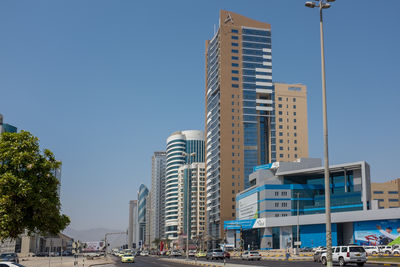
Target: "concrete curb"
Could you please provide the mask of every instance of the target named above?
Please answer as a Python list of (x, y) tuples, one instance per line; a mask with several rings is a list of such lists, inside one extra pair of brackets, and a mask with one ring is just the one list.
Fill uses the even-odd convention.
[(379, 262), (371, 261), (367, 261), (367, 264), (373, 264), (387, 266), (396, 266), (400, 267), (400, 263), (386, 262)]
[(116, 262), (109, 261), (111, 262), (96, 263), (95, 263), (88, 265), (88, 267), (95, 266), (104, 265), (108, 264), (112, 264)]
[[(222, 262), (221, 262), (217, 264), (206, 262), (201, 261), (197, 261), (197, 263), (193, 260), (189, 261), (176, 259), (163, 259), (163, 260), (171, 262), (175, 262), (177, 263), (191, 265), (198, 266), (217, 267), (224, 266)], [(293, 262), (300, 261), (311, 261), (308, 259), (288, 259), (290, 260), (282, 259), (278, 259), (274, 258), (269, 260), (268, 259), (265, 261), (289, 261)], [(237, 263), (227, 263), (226, 266), (238, 266), (236, 267), (243, 266), (249, 266), (249, 265)], [(254, 265), (254, 266), (258, 266), (257, 265)], [(262, 265), (258, 265), (259, 266), (261, 266)]]

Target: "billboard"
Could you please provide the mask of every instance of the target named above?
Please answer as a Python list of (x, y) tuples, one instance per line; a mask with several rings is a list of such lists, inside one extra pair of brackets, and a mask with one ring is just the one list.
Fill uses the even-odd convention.
[(258, 206), (258, 192), (243, 198), (238, 201), (238, 217), (236, 217), (240, 220), (252, 219), (257, 218)]
[(382, 220), (359, 222), (354, 222), (354, 235), (355, 243), (361, 245), (373, 245), (371, 246), (380, 245), (389, 245), (400, 244), (400, 219), (395, 219), (391, 220)]
[(91, 242), (85, 242), (86, 246), (83, 250), (83, 252), (96, 252), (105, 250), (105, 245), (104, 241), (93, 241)]

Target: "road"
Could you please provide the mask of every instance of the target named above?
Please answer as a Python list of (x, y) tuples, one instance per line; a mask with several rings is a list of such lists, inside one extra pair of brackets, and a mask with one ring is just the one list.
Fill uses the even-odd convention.
[[(227, 260), (227, 263), (255, 266), (284, 267), (310, 267), (308, 266), (322, 267), (322, 264), (308, 261), (273, 261), (269, 260), (255, 261), (244, 261), (236, 259)], [(194, 265), (189, 265), (180, 263), (172, 262), (165, 261), (160, 258), (156, 257), (143, 257), (139, 256), (135, 258), (135, 263), (131, 265), (138, 267), (188, 267)], [(131, 264), (121, 263), (115, 256), (114, 260), (117, 261), (113, 264), (103, 265), (98, 267), (126, 267)], [(375, 267), (379, 265), (367, 264), (363, 267)], [(221, 260), (215, 260), (213, 261), (208, 261), (209, 263), (224, 262)], [(201, 260), (201, 262), (205, 262), (205, 260)], [(356, 265), (348, 265), (351, 266), (358, 266)]]

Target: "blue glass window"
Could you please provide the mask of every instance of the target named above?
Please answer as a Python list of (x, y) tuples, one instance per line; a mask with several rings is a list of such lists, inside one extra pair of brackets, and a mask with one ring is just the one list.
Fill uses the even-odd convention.
[(240, 52), (236, 49), (232, 49), (232, 51), (231, 49), (232, 53), (236, 53)]
[(260, 42), (266, 43), (267, 42), (271, 42), (271, 39), (269, 38), (263, 37), (249, 36), (243, 35), (242, 39), (245, 41)]
[(260, 43), (255, 43), (243, 42), (242, 44), (244, 48), (260, 48), (258, 49), (265, 48), (271, 48), (271, 45), (270, 44)]
[(239, 67), (239, 64), (237, 63), (232, 63), (232, 66), (235, 67)]
[(231, 36), (231, 39), (236, 40), (238, 40), (238, 36)]
[(244, 34), (256, 35), (265, 36), (271, 36), (271, 32), (269, 31), (262, 30), (248, 29), (243, 29), (242, 32)]
[(238, 88), (240, 86), (237, 84), (232, 84), (233, 89), (234, 88)]
[(234, 29), (232, 29), (232, 33), (238, 33), (238, 30)]
[(237, 47), (238, 45), (238, 43), (233, 43), (232, 41), (231, 45)]
[(232, 81), (239, 81), (239, 78), (237, 77), (232, 77)]
[(239, 71), (237, 70), (232, 70), (232, 73), (235, 74), (239, 74)]
[(232, 56), (232, 60), (239, 60), (239, 57), (235, 56)]

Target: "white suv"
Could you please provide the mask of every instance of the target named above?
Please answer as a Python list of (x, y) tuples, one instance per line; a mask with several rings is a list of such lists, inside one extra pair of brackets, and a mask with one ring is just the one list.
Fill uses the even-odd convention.
[[(337, 263), (341, 266), (343, 266), (347, 264), (348, 263), (354, 263), (358, 265), (356, 266), (363, 266), (367, 259), (365, 249), (361, 246), (354, 245), (351, 245), (347, 246), (342, 246), (332, 247), (332, 259), (333, 263)], [(327, 261), (327, 256), (325, 251), (321, 256), (321, 260), (322, 264), (326, 265)]]
[(366, 250), (367, 255), (375, 255), (379, 254), (379, 248), (376, 246), (364, 246), (365, 252)]

